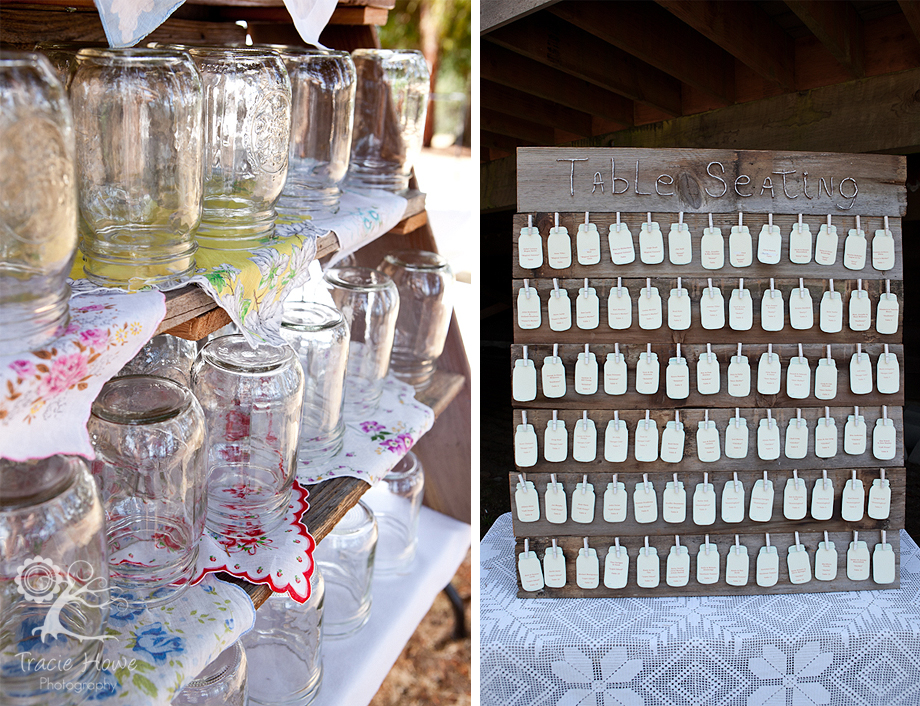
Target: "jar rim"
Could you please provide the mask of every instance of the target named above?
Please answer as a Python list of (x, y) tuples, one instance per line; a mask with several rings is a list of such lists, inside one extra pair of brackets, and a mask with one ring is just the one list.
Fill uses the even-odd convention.
[[(417, 457), (412, 451), (408, 451), (398, 463), (384, 476), (384, 480), (400, 480), (418, 474), (423, 470)], [(399, 469), (404, 463), (405, 468)]]
[(389, 253), (384, 257), (385, 261), (404, 268), (408, 270), (422, 270), (426, 271), (443, 270), (449, 270), (449, 263), (444, 257), (437, 253), (421, 250), (400, 250)]
[(182, 49), (190, 55), (221, 61), (238, 59), (241, 55), (248, 58), (264, 58), (271, 59), (280, 57), (280, 52), (276, 50), (251, 46), (239, 47), (231, 47), (212, 45), (182, 45), (186, 48)]
[(281, 347), (266, 345), (251, 346), (243, 334), (236, 333), (218, 337), (205, 344), (198, 355), (212, 366), (231, 373), (240, 374), (263, 375), (280, 369), (294, 359), (294, 351), (289, 346)]
[[(70, 490), (77, 481), (81, 469), (88, 473), (87, 462), (82, 458), (75, 456), (64, 456), (67, 472), (59, 481), (51, 485), (29, 495), (21, 495), (11, 499), (6, 493), (0, 496), (0, 509), (4, 512), (14, 512), (26, 509), (31, 512), (36, 510), (42, 505), (54, 500)], [(18, 464), (26, 464), (30, 462), (13, 462)], [(26, 472), (24, 468), (18, 472)], [(37, 459), (42, 462), (47, 459)]]
[(53, 70), (48, 59), (42, 52), (36, 51), (25, 51), (6, 49), (0, 49), (0, 66), (11, 67), (39, 66), (44, 62), (48, 64), (48, 69)]
[(333, 307), (324, 304), (313, 302), (289, 302), (284, 305), (281, 323), (281, 328), (302, 332), (317, 332), (334, 328), (344, 323), (344, 318), (341, 312)]
[(393, 280), (386, 274), (373, 268), (352, 266), (354, 267), (333, 268), (326, 271), (323, 276), (327, 283), (339, 288), (357, 291), (377, 291), (396, 288)]
[[(113, 378), (106, 383), (93, 403), (91, 411), (92, 416), (110, 423), (129, 426), (135, 426), (155, 424), (170, 420), (185, 412), (191, 404), (193, 398), (191, 392), (180, 384), (170, 379), (153, 375), (127, 375)], [(143, 404), (142, 394), (146, 393), (158, 396), (149, 404)]]
[[(235, 641), (231, 646), (226, 649), (214, 660), (202, 670), (197, 677), (187, 683), (184, 688), (201, 688), (212, 687), (225, 679), (228, 675), (239, 669), (243, 655), (239, 641)], [(212, 665), (217, 665), (217, 670), (203, 677), (201, 675), (209, 669)], [(223, 659), (226, 654), (227, 659)]]
[(178, 49), (131, 47), (133, 48), (102, 48), (88, 47), (78, 50), (76, 57), (77, 61), (90, 59), (95, 60), (120, 61), (126, 63), (151, 63), (167, 61), (176, 62), (186, 61), (188, 57), (185, 51)]

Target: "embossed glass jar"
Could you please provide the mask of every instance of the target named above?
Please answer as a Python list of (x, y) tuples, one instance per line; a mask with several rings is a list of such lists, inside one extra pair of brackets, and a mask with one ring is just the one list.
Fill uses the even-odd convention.
[(0, 703), (21, 706), (45, 706), (50, 703), (70, 706), (82, 702), (87, 692), (75, 693), (74, 689), (100, 683), (98, 659), (102, 659), (103, 639), (109, 611), (108, 568), (103, 511), (99, 494), (85, 460), (75, 457), (56, 456), (38, 461), (20, 462), (0, 460), (0, 653)]
[(172, 700), (171, 706), (248, 706), (248, 669), (247, 654), (239, 640), (226, 649), (191, 681), (185, 684), (182, 689)]
[(194, 576), (200, 538), (203, 532), (206, 509), (204, 450), (204, 415), (198, 402), (187, 388), (171, 380), (154, 376), (115, 377), (104, 385), (93, 405), (87, 428), (96, 454), (92, 467), (105, 508), (110, 572), (113, 590), (131, 605), (157, 605), (176, 598)]
[(0, 51), (0, 344), (7, 353), (40, 348), (54, 337), (57, 330), (68, 322), (70, 289), (66, 281), (71, 269), (77, 246), (77, 202), (74, 167), (74, 134), (70, 110), (65, 93), (46, 58), (36, 53)]
[(275, 206), (284, 186), (288, 170), (288, 157), (291, 129), (291, 83), (280, 55), (268, 49), (201, 47), (188, 46), (187, 50), (200, 71), (204, 90), (205, 155), (204, 160), (204, 206), (197, 237), (200, 247), (220, 250), (250, 250), (268, 242), (274, 232), (276, 213)]
[(118, 376), (133, 375), (153, 375), (171, 379), (187, 387), (191, 385), (191, 369), (197, 355), (196, 343), (168, 334), (161, 334), (152, 338), (119, 372)]
[(77, 53), (83, 48), (108, 48), (109, 44), (102, 42), (44, 42), (36, 45), (36, 50), (46, 56), (54, 68), (62, 85), (66, 90), (69, 86), (75, 63)]
[(377, 188), (397, 192), (406, 191), (414, 160), (421, 151), (430, 89), (430, 76), (428, 66), (420, 51), (411, 50), (357, 49), (352, 54), (357, 76), (354, 126), (350, 161), (346, 183), (352, 189), (368, 189)]
[(76, 132), (81, 237), (87, 278), (98, 284), (133, 289), (146, 285), (176, 284), (194, 271), (196, 246), (194, 232), (200, 220), (202, 204), (202, 84), (197, 70), (185, 52), (162, 49), (83, 49), (78, 52), (69, 90)]

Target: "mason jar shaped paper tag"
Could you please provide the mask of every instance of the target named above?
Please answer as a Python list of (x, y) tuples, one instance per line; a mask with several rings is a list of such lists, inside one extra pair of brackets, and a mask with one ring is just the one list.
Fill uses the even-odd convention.
[(894, 293), (881, 293), (876, 315), (876, 331), (881, 334), (885, 335), (889, 335), (897, 333), (899, 326), (899, 303), (897, 297)]
[(661, 437), (661, 446), (660, 457), (662, 461), (669, 463), (678, 463), (683, 459), (685, 438), (684, 424), (676, 421), (669, 421), (662, 432)]
[(890, 480), (878, 478), (873, 480), (873, 484), (870, 488), (867, 507), (867, 513), (870, 518), (877, 520), (881, 520), (888, 519), (890, 512), (891, 491), (890, 484)]
[(837, 391), (837, 368), (834, 359), (824, 358), (819, 359), (817, 369), (815, 373), (815, 388), (814, 393), (816, 398), (820, 400), (832, 400), (836, 397)]
[(891, 353), (882, 353), (878, 360), (876, 372), (876, 384), (878, 392), (882, 394), (897, 394), (900, 389), (900, 372), (898, 360), (895, 354)]
[(597, 393), (598, 383), (598, 375), (599, 369), (595, 353), (590, 353), (580, 352), (575, 365), (574, 378), (574, 387), (577, 394), (586, 395), (591, 395)]
[(860, 581), (868, 579), (870, 572), (870, 557), (866, 541), (859, 540), (854, 542), (850, 541), (847, 553), (847, 579), (854, 581)]
[(520, 267), (524, 269), (537, 269), (543, 266), (543, 245), (539, 230), (535, 227), (522, 227), (520, 231), (520, 236), (518, 242), (518, 251)]
[(553, 588), (561, 588), (565, 586), (566, 582), (566, 572), (565, 559), (562, 550), (557, 547), (554, 555), (554, 549), (551, 547), (545, 551), (543, 562), (543, 572), (546, 587)]
[(818, 546), (815, 557), (815, 579), (821, 581), (831, 581), (837, 578), (838, 560), (838, 556), (834, 542), (829, 541), (827, 542), (821, 541)]
[(784, 309), (784, 299), (781, 291), (776, 289), (765, 289), (762, 296), (761, 303), (761, 328), (765, 331), (775, 332), (780, 331), (784, 328), (785, 324)]
[(738, 268), (751, 266), (753, 259), (753, 254), (752, 237), (748, 226), (732, 226), (729, 237), (729, 263), (734, 267)]
[[(517, 304), (517, 317), (518, 325), (521, 329), (528, 330), (538, 329), (541, 325), (542, 321), (541, 312), (541, 303), (539, 295), (535, 288), (526, 289), (522, 288), (518, 291)], [(530, 296), (526, 296), (529, 290)]]
[(576, 583), (579, 588), (591, 590), (598, 587), (599, 583), (599, 563), (595, 548), (590, 548), (586, 549), (582, 548), (579, 552), (576, 562)]
[(692, 515), (693, 523), (699, 526), (706, 526), (714, 524), (716, 517), (716, 496), (713, 483), (697, 483), (693, 497), (693, 504)]
[(544, 583), (541, 565), (536, 553), (533, 551), (519, 553), (518, 562), (518, 568), (520, 576), (522, 589), (529, 592), (539, 591), (544, 588)]
[(848, 309), (848, 324), (851, 331), (867, 331), (871, 326), (871, 302), (867, 291), (863, 290), (854, 290), (851, 292)]
[(618, 481), (616, 484), (608, 482), (604, 497), (603, 518), (605, 522), (615, 523), (625, 521), (627, 515), (628, 495), (625, 489), (625, 484)]
[(790, 326), (796, 330), (808, 330), (812, 328), (814, 324), (814, 314), (812, 297), (809, 290), (805, 287), (798, 287), (792, 289), (789, 300), (789, 312)]
[(636, 484), (633, 495), (634, 517), (636, 522), (640, 524), (648, 524), (657, 521), (658, 515), (657, 496), (653, 484), (650, 482), (646, 485), (643, 481)]
[(726, 458), (737, 459), (742, 459), (747, 457), (749, 444), (749, 432), (746, 418), (732, 418), (728, 423), (725, 432), (724, 450)]
[(642, 588), (656, 588), (660, 582), (660, 563), (656, 547), (641, 547), (636, 561), (637, 569), (637, 585)]
[(706, 395), (714, 395), (719, 393), (721, 380), (719, 363), (715, 355), (710, 355), (706, 353), (702, 353), (699, 358), (697, 365), (696, 374), (697, 390), (699, 394)]
[(746, 397), (750, 395), (751, 389), (751, 378), (749, 361), (747, 356), (741, 355), (742, 356), (735, 355), (730, 358), (730, 362), (727, 373), (727, 390), (730, 397)]
[(716, 462), (721, 458), (720, 441), (717, 427), (714, 420), (699, 422), (696, 438), (698, 457), (700, 461), (705, 463)]
[(838, 239), (837, 227), (833, 225), (828, 226), (826, 223), (821, 225), (815, 240), (815, 260), (816, 264), (824, 266), (831, 266), (835, 264), (838, 247)]
[(867, 242), (865, 232), (860, 229), (850, 229), (845, 240), (844, 248), (843, 263), (846, 268), (852, 270), (861, 270), (865, 267), (867, 248)]
[(604, 586), (610, 589), (620, 589), (625, 587), (627, 583), (629, 570), (629, 556), (625, 547), (619, 547), (619, 554), (616, 547), (611, 546), (606, 557), (605, 563)]
[(894, 583), (896, 574), (896, 559), (891, 544), (887, 543), (882, 544), (880, 543), (875, 546), (872, 557), (872, 570), (873, 580), (876, 584), (885, 585)]
[(568, 511), (567, 506), (567, 497), (564, 488), (561, 483), (554, 484), (551, 482), (546, 484), (546, 490), (544, 496), (544, 502), (546, 514), (546, 520), (553, 524), (564, 524), (567, 520)]
[(593, 484), (589, 483), (578, 483), (571, 495), (571, 511), (570, 515), (573, 522), (584, 524), (589, 524), (594, 521), (595, 507), (595, 496)]
[(535, 466), (537, 459), (537, 438), (534, 428), (531, 424), (521, 425), (517, 425), (514, 442), (515, 450), (515, 465), (523, 468)]
[(845, 484), (842, 495), (841, 508), (842, 519), (848, 522), (857, 522), (862, 520), (864, 514), (865, 496), (865, 492), (862, 480), (850, 478)]
[(632, 234), (624, 222), (609, 225), (608, 240), (612, 262), (616, 265), (623, 265), (632, 263), (635, 259), (635, 248)]
[(865, 353), (854, 353), (851, 357), (849, 369), (850, 389), (853, 394), (870, 394), (873, 390), (872, 372), (871, 361), (869, 355)]
[(642, 263), (650, 265), (655, 264), (660, 264), (664, 259), (664, 250), (663, 235), (657, 222), (643, 222), (639, 234), (639, 241), (640, 259)]
[(611, 329), (618, 330), (622, 330), (629, 329), (632, 323), (632, 301), (627, 288), (612, 287), (608, 299), (608, 324)]
[(717, 583), (720, 577), (720, 557), (718, 551), (717, 545), (713, 543), (703, 543), (700, 547), (696, 557), (697, 570), (696, 577), (697, 582), (703, 585), (709, 585)]
[(873, 268), (880, 271), (886, 271), (892, 269), (895, 263), (895, 245), (893, 236), (890, 230), (883, 229), (875, 230), (872, 246), (872, 260)]
[(782, 240), (780, 229), (778, 225), (772, 226), (764, 223), (758, 237), (758, 262), (765, 264), (778, 264), (781, 258)]
[(668, 586), (679, 587), (687, 585), (689, 581), (690, 571), (690, 559), (688, 546), (671, 546), (666, 564), (666, 582)]
[(702, 290), (700, 301), (701, 323), (702, 327), (707, 330), (717, 330), (722, 329), (725, 325), (725, 306), (724, 299), (720, 287), (707, 287)]
[(639, 293), (637, 314), (639, 327), (644, 330), (654, 330), (660, 328), (663, 320), (662, 311), (662, 301), (657, 287), (643, 287)]
[(791, 262), (797, 264), (806, 264), (810, 262), (812, 258), (812, 235), (808, 223), (794, 223), (790, 235), (789, 253)]
[(842, 330), (843, 320), (843, 311), (842, 298), (840, 293), (835, 291), (827, 291), (823, 294), (820, 306), (819, 321), (819, 326), (820, 330), (826, 333), (837, 333)]
[(896, 452), (896, 431), (893, 419), (877, 419), (873, 434), (873, 456), (878, 460), (891, 460), (895, 458)]
[(565, 289), (554, 290), (549, 293), (547, 306), (549, 325), (551, 330), (556, 331), (565, 331), (571, 329), (572, 321), (571, 302), (568, 293)]
[(578, 230), (576, 236), (576, 244), (577, 260), (580, 265), (593, 265), (600, 262), (600, 237), (596, 225), (592, 223), (585, 224), (583, 223), (578, 225)]
[(779, 559), (777, 550), (775, 546), (764, 546), (759, 549), (756, 565), (756, 582), (759, 587), (769, 587), (777, 584), (779, 573)]
[(547, 462), (562, 462), (566, 460), (568, 451), (567, 446), (567, 433), (564, 420), (558, 420), (554, 430), (554, 422), (551, 420), (547, 422), (547, 427), (544, 434), (544, 457)]
[(586, 425), (583, 419), (576, 422), (573, 432), (573, 459), (578, 462), (593, 462), (597, 454), (597, 440), (596, 427), (594, 421), (588, 418)]
[(580, 289), (576, 301), (576, 324), (579, 329), (586, 330), (592, 330), (597, 328), (599, 324), (599, 300), (594, 287)]
[(662, 516), (664, 521), (670, 523), (683, 523), (686, 519), (686, 493), (683, 482), (678, 481), (677, 485), (672, 481), (668, 481), (662, 496)]
[(604, 457), (606, 462), (613, 463), (624, 463), (628, 455), (628, 431), (626, 423), (621, 421), (618, 428), (615, 420), (610, 420), (605, 431), (605, 448)]
[(774, 498), (774, 489), (772, 480), (768, 480), (758, 479), (752, 487), (749, 510), (749, 517), (752, 521), (759, 522), (769, 522), (772, 517)]
[(832, 458), (837, 454), (838, 440), (837, 430), (835, 420), (831, 417), (822, 417), (818, 419), (815, 430), (815, 440), (814, 451), (816, 456), (820, 458)]
[(668, 327), (672, 330), (685, 330), (689, 328), (691, 324), (691, 299), (686, 289), (682, 287), (678, 289), (671, 289), (667, 305), (668, 313)]
[(833, 515), (834, 499), (834, 489), (833, 482), (830, 478), (825, 482), (824, 478), (819, 478), (816, 482), (812, 492), (811, 505), (810, 513), (813, 519), (820, 521), (830, 520)]
[(562, 226), (551, 228), (547, 240), (547, 258), (550, 269), (565, 269), (570, 267), (572, 263), (572, 257), (571, 240), (566, 227)]
[(670, 357), (666, 371), (666, 394), (669, 399), (686, 399), (689, 395), (690, 386), (689, 381), (689, 369), (685, 357)]
[(639, 420), (635, 435), (635, 456), (637, 461), (642, 462), (655, 462), (658, 458), (658, 448), (659, 436), (657, 424), (654, 420)]
[(757, 440), (758, 457), (762, 460), (776, 460), (779, 456), (781, 447), (780, 442), (779, 424), (773, 419), (770, 425), (770, 419), (761, 419), (758, 427)]
[(535, 399), (537, 390), (536, 371), (535, 365), (531, 359), (517, 359), (515, 363), (513, 371), (512, 387), (513, 397), (514, 401), (531, 401)]
[(691, 236), (689, 228), (686, 224), (675, 223), (671, 225), (668, 237), (668, 250), (670, 263), (674, 265), (685, 265), (690, 263), (692, 259), (692, 249)]
[(802, 519), (806, 516), (808, 509), (808, 490), (805, 481), (802, 479), (789, 478), (786, 482), (784, 490), (783, 505), (783, 514), (786, 519), (791, 520), (798, 520)]
[(746, 331), (752, 329), (753, 319), (753, 301), (750, 290), (734, 289), (731, 294), (728, 307), (729, 309), (729, 325), (732, 330), (739, 331)]
[(794, 460), (804, 459), (807, 454), (809, 437), (808, 423), (804, 418), (796, 417), (789, 420), (786, 430), (784, 450), (784, 456), (789, 459)]
[(626, 393), (627, 389), (627, 368), (625, 360), (625, 356), (621, 353), (607, 353), (604, 369), (604, 392), (609, 395), (621, 395)]
[(640, 394), (653, 395), (658, 392), (659, 384), (659, 365), (657, 353), (650, 354), (646, 351), (641, 353), (636, 365), (636, 392)]
[(807, 551), (803, 545), (793, 545), (788, 548), (787, 555), (787, 564), (789, 579), (791, 584), (796, 585), (807, 583), (812, 579), (810, 560)]
[(723, 522), (728, 523), (739, 523), (744, 520), (745, 512), (745, 494), (743, 484), (740, 482), (736, 483), (731, 479), (724, 484), (721, 501), (721, 517)]
[(726, 564), (726, 584), (734, 586), (743, 586), (748, 583), (749, 575), (749, 555), (746, 547), (742, 545), (732, 545), (727, 555)]
[(759, 394), (766, 395), (775, 395), (779, 393), (781, 376), (781, 366), (778, 354), (765, 352), (760, 357), (757, 370), (757, 390)]
[(723, 268), (724, 264), (724, 240), (720, 228), (714, 227), (712, 228), (704, 228), (701, 240), (701, 263), (704, 269), (713, 270), (718, 270)]
[(515, 496), (515, 503), (517, 510), (517, 517), (520, 522), (537, 522), (540, 518), (540, 514), (538, 496), (533, 482), (528, 480), (523, 486), (519, 481), (516, 485)]
[(549, 356), (544, 358), (543, 365), (541, 369), (541, 383), (544, 396), (548, 398), (559, 398), (564, 396), (566, 392), (566, 384), (565, 371), (561, 357)]
[(811, 393), (811, 370), (807, 358), (803, 356), (791, 358), (787, 369), (786, 384), (786, 392), (788, 396), (793, 399), (806, 399)]
[(867, 426), (865, 422), (865, 418), (861, 415), (857, 416), (852, 414), (848, 415), (844, 430), (844, 452), (849, 455), (859, 456), (866, 452), (867, 445)]

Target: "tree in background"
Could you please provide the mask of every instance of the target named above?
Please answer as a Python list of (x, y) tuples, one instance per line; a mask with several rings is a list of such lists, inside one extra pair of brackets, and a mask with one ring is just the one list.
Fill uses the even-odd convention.
[(435, 111), (436, 101), (430, 102), (426, 123), (424, 143), (428, 147), (435, 132), (462, 135), (462, 144), (470, 147), (471, 43), (471, 12), (472, 0), (396, 0), (395, 8), (390, 11), (387, 25), (380, 28), (379, 34), (382, 48), (420, 49), (431, 67), (431, 92), (439, 94), (461, 93), (467, 98), (459, 111)]

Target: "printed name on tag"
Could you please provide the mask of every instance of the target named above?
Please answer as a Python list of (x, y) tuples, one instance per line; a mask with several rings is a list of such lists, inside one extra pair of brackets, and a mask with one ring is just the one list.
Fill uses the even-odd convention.
[(868, 354), (856, 352), (851, 357), (849, 369), (850, 389), (853, 394), (870, 394), (873, 390), (872, 371), (871, 362)]
[(594, 521), (595, 507), (595, 496), (593, 484), (589, 483), (578, 483), (571, 495), (571, 517), (572, 521), (583, 524), (589, 524)]
[(692, 259), (692, 251), (691, 236), (689, 228), (686, 224), (675, 223), (671, 225), (668, 237), (668, 250), (670, 263), (676, 265), (682, 265), (689, 264)]
[(634, 516), (637, 523), (644, 524), (656, 522), (658, 518), (657, 498), (653, 483), (649, 482), (648, 489), (643, 481), (636, 484), (633, 496)]
[(778, 264), (781, 256), (782, 243), (780, 230), (779, 226), (764, 224), (758, 236), (758, 261), (764, 264)]
[(522, 227), (520, 231), (520, 236), (518, 242), (518, 251), (520, 267), (524, 269), (537, 269), (543, 266), (543, 248), (542, 239), (536, 227)]
[(854, 270), (862, 270), (865, 266), (866, 261), (867, 243), (865, 232), (860, 229), (850, 229), (846, 238), (844, 248), (843, 264), (847, 269)]
[(784, 490), (783, 507), (783, 513), (786, 519), (791, 520), (798, 520), (802, 519), (806, 516), (808, 508), (808, 490), (805, 481), (802, 479), (789, 478), (786, 482)]
[(598, 587), (600, 578), (599, 573), (599, 563), (595, 548), (589, 548), (587, 549), (580, 549), (576, 562), (576, 583), (579, 588), (586, 589), (593, 589)]
[(561, 357), (548, 356), (544, 359), (541, 371), (541, 383), (544, 396), (548, 398), (559, 398), (564, 396), (566, 391), (566, 382), (565, 371)]
[(734, 267), (747, 267), (751, 265), (753, 260), (753, 254), (752, 239), (750, 231), (747, 226), (732, 226), (729, 237), (729, 262)]
[(732, 545), (727, 555), (726, 564), (726, 584), (734, 586), (743, 586), (748, 583), (749, 573), (749, 558), (747, 548), (742, 545)]
[(536, 552), (530, 551), (519, 554), (518, 561), (518, 567), (522, 589), (526, 591), (538, 591), (544, 588), (544, 582), (540, 562), (537, 556)]
[(571, 240), (566, 227), (551, 227), (547, 241), (548, 266), (553, 269), (565, 269), (571, 266), (572, 262)]
[(547, 462), (563, 462), (567, 459), (568, 450), (567, 433), (564, 420), (558, 420), (554, 429), (554, 421), (550, 420), (544, 433), (544, 457)]
[(538, 497), (533, 481), (526, 481), (523, 486), (519, 481), (516, 486), (515, 497), (515, 503), (517, 511), (517, 517), (520, 522), (534, 522), (539, 520), (540, 516)]
[(553, 524), (562, 524), (566, 522), (568, 518), (567, 499), (564, 489), (561, 483), (554, 484), (550, 482), (546, 486), (546, 490), (544, 496), (544, 503), (546, 510), (546, 520)]
[(796, 417), (789, 420), (786, 431), (784, 451), (785, 457), (794, 460), (803, 459), (807, 455), (809, 432), (806, 419)]
[(720, 575), (720, 557), (718, 551), (717, 545), (710, 543), (705, 543), (701, 545), (696, 557), (697, 569), (697, 582), (703, 585), (710, 585), (718, 582)]
[(822, 224), (815, 241), (815, 262), (820, 265), (825, 266), (831, 266), (835, 264), (839, 238), (836, 225)]
[(766, 395), (775, 395), (779, 393), (781, 376), (781, 366), (778, 354), (763, 353), (760, 357), (757, 370), (757, 390), (759, 394)]
[(895, 245), (893, 236), (890, 230), (884, 229), (875, 230), (872, 246), (872, 258), (873, 268), (877, 270), (884, 271), (892, 269), (895, 263)]
[(811, 567), (808, 553), (803, 545), (793, 545), (788, 548), (787, 559), (787, 564), (790, 583), (797, 585), (808, 583), (812, 578)]
[(580, 352), (575, 365), (574, 378), (574, 386), (576, 393), (583, 395), (591, 395), (596, 393), (598, 388), (598, 365), (595, 354), (590, 352)]
[(716, 494), (712, 483), (697, 483), (693, 498), (693, 506), (692, 517), (694, 524), (701, 526), (706, 526), (711, 525), (715, 522), (716, 516)]
[(821, 521), (830, 520), (833, 514), (834, 500), (834, 488), (832, 480), (828, 479), (819, 478), (816, 482), (812, 492), (811, 507), (810, 513), (813, 519)]
[(827, 291), (823, 294), (820, 306), (819, 319), (819, 326), (820, 330), (826, 333), (837, 333), (842, 330), (843, 322), (843, 309), (842, 298), (839, 292), (831, 291)]
[(866, 452), (867, 442), (867, 427), (864, 416), (848, 415), (844, 430), (844, 452), (849, 455), (861, 455)]
[(696, 437), (698, 457), (701, 462), (708, 463), (718, 461), (721, 457), (720, 443), (718, 431), (714, 420), (700, 422), (698, 428)]
[(579, 329), (586, 330), (592, 330), (597, 328), (599, 324), (599, 300), (595, 287), (588, 287), (587, 289), (583, 288), (579, 290), (579, 294), (576, 298), (576, 324)]
[(573, 432), (573, 460), (580, 462), (594, 462), (597, 452), (597, 437), (595, 424), (593, 420), (588, 419), (586, 425), (582, 419), (576, 422)]
[(822, 581), (831, 581), (837, 578), (838, 557), (834, 542), (829, 541), (827, 542), (821, 541), (818, 546), (815, 557), (815, 579)]
[(717, 270), (724, 268), (724, 240), (720, 228), (714, 227), (704, 229), (701, 241), (701, 263), (704, 269)]
[(725, 327), (725, 312), (724, 299), (720, 287), (707, 287), (702, 290), (702, 294), (700, 300), (701, 322), (702, 327), (707, 330), (717, 330)]
[(864, 331), (869, 330), (871, 323), (871, 303), (868, 294), (865, 290), (855, 290), (851, 292), (848, 309), (848, 324), (850, 329), (854, 331)]
[(761, 301), (761, 326), (764, 331), (768, 331), (775, 332), (780, 331), (785, 327), (784, 312), (784, 303), (782, 291), (774, 289), (765, 289)]
[(732, 330), (741, 331), (751, 330), (753, 321), (753, 301), (749, 290), (734, 289), (730, 297), (729, 306), (729, 325)]
[(563, 289), (555, 289), (549, 293), (547, 306), (549, 325), (551, 330), (556, 331), (565, 331), (571, 328), (572, 322), (571, 303), (567, 291)]
[[(517, 299), (517, 317), (518, 325), (521, 329), (530, 330), (539, 328), (542, 322), (541, 315), (541, 302), (537, 291), (534, 287), (529, 289), (520, 288)], [(530, 297), (526, 296), (529, 291)]]
[(837, 391), (837, 369), (835, 361), (831, 358), (819, 358), (817, 369), (815, 373), (815, 398), (822, 400), (832, 400), (836, 397)]
[(854, 542), (850, 542), (847, 554), (847, 578), (853, 581), (859, 581), (868, 579), (870, 571), (870, 558), (866, 541), (859, 540)]
[(811, 370), (807, 358), (803, 356), (797, 356), (790, 359), (787, 369), (786, 384), (786, 392), (789, 397), (793, 399), (805, 399), (811, 394)]
[(900, 372), (898, 360), (896, 355), (892, 353), (883, 353), (878, 360), (876, 371), (876, 386), (879, 393), (884, 394), (897, 394), (900, 389)]
[(814, 314), (812, 298), (810, 292), (805, 286), (792, 289), (789, 300), (789, 312), (790, 326), (796, 330), (808, 330), (812, 328), (814, 324)]
[(841, 508), (841, 515), (844, 520), (850, 522), (856, 522), (862, 520), (864, 514), (865, 492), (862, 480), (851, 478), (845, 484), (842, 495)]
[(720, 367), (717, 359), (714, 354), (702, 353), (699, 358), (697, 365), (697, 391), (703, 395), (714, 395), (719, 393), (721, 377), (720, 372)]
[(668, 481), (662, 497), (662, 515), (665, 522), (672, 523), (683, 523), (686, 519), (686, 493), (683, 482), (678, 481), (676, 485), (673, 481)]
[(658, 393), (659, 383), (659, 365), (657, 353), (646, 351), (640, 354), (636, 367), (636, 393), (651, 395)]
[(806, 264), (810, 262), (812, 257), (812, 237), (809, 224), (800, 222), (793, 225), (790, 235), (790, 261), (796, 264)]
[(625, 484), (619, 481), (615, 484), (611, 482), (607, 484), (607, 489), (604, 496), (604, 503), (603, 518), (605, 522), (622, 522), (626, 519), (628, 494), (625, 488)]
[(893, 420), (889, 419), (878, 419), (873, 433), (873, 456), (878, 460), (893, 460), (896, 454), (896, 431)]
[(605, 587), (612, 589), (617, 589), (624, 588), (627, 583), (629, 568), (629, 558), (628, 553), (625, 547), (619, 547), (619, 554), (616, 547), (610, 546), (605, 562), (605, 568), (604, 583)]
[(609, 226), (608, 242), (611, 254), (612, 263), (618, 265), (631, 264), (635, 259), (635, 251), (633, 238), (631, 233), (625, 223), (616, 223)]
[(658, 264), (664, 261), (664, 250), (663, 235), (657, 222), (644, 222), (641, 226), (639, 237), (640, 258), (643, 264)]
[(733, 418), (728, 424), (725, 431), (725, 436), (724, 449), (726, 457), (734, 459), (742, 459), (747, 457), (749, 444), (749, 431), (747, 425), (747, 420), (743, 418)]
[(530, 424), (523, 424), (517, 426), (515, 434), (514, 444), (515, 448), (515, 465), (522, 467), (530, 467), (535, 465), (537, 460), (537, 439), (534, 427)]
[(684, 451), (685, 433), (683, 424), (677, 421), (668, 421), (661, 435), (661, 444), (660, 459), (665, 462), (670, 463), (678, 463), (682, 460)]
[(600, 262), (600, 237), (596, 225), (592, 223), (586, 224), (579, 224), (576, 236), (576, 244), (577, 258), (580, 265), (592, 265)]
[(637, 567), (637, 586), (644, 588), (654, 588), (658, 586), (660, 582), (660, 563), (656, 547), (644, 547), (640, 548), (636, 563)]
[(870, 488), (868, 502), (867, 513), (870, 518), (877, 520), (883, 520), (888, 518), (890, 513), (891, 490), (889, 479), (873, 479), (873, 483)]
[(759, 522), (769, 522), (772, 516), (774, 497), (774, 491), (773, 482), (769, 480), (758, 479), (752, 487), (749, 510), (749, 517), (752, 521)]
[(691, 299), (686, 288), (680, 288), (678, 289), (671, 289), (668, 301), (668, 327), (672, 330), (685, 330), (689, 328), (691, 324)]
[(606, 359), (604, 369), (604, 390), (607, 395), (621, 395), (626, 393), (627, 389), (627, 368), (625, 360), (625, 356), (621, 353), (608, 353)]
[(736, 397), (746, 397), (750, 395), (751, 389), (751, 378), (749, 361), (747, 356), (741, 355), (736, 355), (731, 357), (727, 373), (727, 388), (729, 396)]
[(554, 554), (553, 548), (549, 548), (545, 551), (543, 563), (543, 572), (546, 587), (553, 588), (561, 588), (565, 586), (566, 582), (566, 571), (564, 555), (561, 549), (556, 548), (557, 554)]
[(671, 546), (666, 564), (666, 582), (668, 586), (678, 587), (687, 585), (689, 581), (690, 569), (690, 559), (688, 546)]
[(883, 293), (880, 297), (876, 315), (876, 329), (878, 333), (885, 335), (889, 335), (897, 333), (899, 325), (899, 303), (896, 295), (891, 293)]
[(743, 521), (745, 508), (745, 495), (743, 483), (730, 480), (724, 484), (721, 501), (721, 517), (723, 522), (730, 523), (738, 523)]
[(832, 458), (837, 454), (838, 440), (837, 430), (835, 420), (831, 417), (821, 417), (817, 422), (815, 430), (815, 455), (820, 458)]
[(758, 457), (762, 460), (774, 460), (779, 457), (780, 449), (780, 439), (779, 424), (774, 420), (765, 419), (761, 419), (759, 424), (757, 434), (757, 441)]
[(627, 288), (612, 287), (608, 299), (608, 324), (611, 329), (618, 330), (624, 330), (630, 328), (632, 321), (632, 301)]
[(666, 394), (669, 399), (686, 399), (689, 395), (689, 369), (686, 359), (682, 357), (673, 357), (669, 359), (668, 366), (666, 370)]
[(517, 359), (515, 362), (512, 379), (512, 387), (513, 399), (517, 401), (531, 401), (535, 399), (537, 388), (536, 369), (532, 360)]
[(621, 463), (626, 460), (628, 453), (628, 431), (625, 422), (620, 422), (618, 427), (614, 420), (610, 420), (605, 431), (605, 461), (612, 463)]
[(638, 305), (638, 319), (639, 327), (644, 330), (654, 330), (660, 328), (663, 320), (662, 311), (662, 304), (659, 292), (656, 287), (645, 287), (639, 292)]
[(759, 549), (756, 565), (756, 582), (758, 586), (765, 587), (769, 587), (777, 584), (779, 573), (779, 560), (778, 553), (775, 546), (764, 546)]

